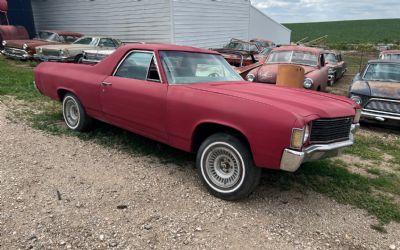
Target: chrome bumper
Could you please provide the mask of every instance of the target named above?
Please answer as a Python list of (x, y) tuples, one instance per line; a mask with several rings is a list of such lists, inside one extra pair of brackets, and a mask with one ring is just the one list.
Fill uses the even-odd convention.
[(34, 57), (35, 60), (37, 60), (45, 62), (53, 61), (54, 62), (69, 62), (74, 61), (74, 58), (70, 58), (63, 56), (48, 56), (40, 54), (35, 54)]
[(392, 113), (384, 112), (385, 111), (380, 111), (364, 109), (362, 111), (362, 117), (367, 118), (368, 118), (383, 122), (384, 121), (387, 119), (390, 120), (395, 120), (400, 121), (400, 114), (398, 115), (397, 116)]
[(300, 151), (289, 149), (285, 149), (282, 156), (281, 160), (280, 169), (286, 171), (291, 172), (295, 172), (303, 163), (323, 159), (338, 156), (342, 148), (350, 146), (354, 144), (354, 134), (357, 130), (359, 128), (359, 124), (353, 124), (351, 130), (350, 135), (350, 139), (346, 141), (339, 142), (327, 144), (318, 144), (312, 145)]
[(32, 58), (32, 57), (27, 51), (18, 49), (13, 49), (16, 53), (9, 52), (5, 50), (2, 50), (1, 53), (5, 56), (9, 58), (21, 60), (27, 60)]

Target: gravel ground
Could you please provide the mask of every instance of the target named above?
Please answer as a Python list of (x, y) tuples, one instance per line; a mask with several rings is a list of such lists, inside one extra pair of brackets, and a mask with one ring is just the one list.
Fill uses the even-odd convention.
[(340, 204), (322, 195), (313, 192), (281, 191), (264, 180), (256, 192), (248, 200), (240, 202), (227, 202), (211, 197), (201, 185), (194, 168), (194, 163), (184, 167), (171, 164), (162, 164), (155, 158), (129, 154), (71, 137), (51, 136), (23, 125), (10, 122), (5, 118), (9, 109), (0, 100), (0, 249), (209, 249), (391, 249), (400, 248), (400, 224), (387, 225), (387, 235), (372, 230), (369, 225), (378, 223), (362, 210)]

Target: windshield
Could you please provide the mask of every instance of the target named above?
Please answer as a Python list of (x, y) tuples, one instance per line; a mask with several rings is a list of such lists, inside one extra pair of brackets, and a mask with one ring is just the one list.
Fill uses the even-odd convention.
[(188, 84), (210, 82), (236, 81), (243, 80), (226, 61), (223, 57), (219, 55), (200, 53), (196, 53), (176, 51), (162, 51), (160, 54), (162, 64), (170, 84)]
[(324, 54), (325, 60), (325, 61), (335, 63), (337, 63), (337, 59), (335, 54), (331, 53), (326, 53)]
[(85, 37), (81, 38), (75, 41), (73, 44), (90, 45), (94, 46), (96, 45), (98, 40), (97, 38), (88, 37)]
[(277, 52), (272, 52), (268, 58), (267, 63), (270, 64), (283, 63), (296, 64), (300, 64), (310, 66), (314, 66), (314, 67), (318, 65), (318, 57), (314, 54), (306, 52), (298, 51), (275, 51)]
[(37, 40), (54, 41), (59, 41), (59, 37), (58, 34), (51, 32), (46, 32), (43, 31), (39, 32), (35, 38)]
[(400, 64), (389, 63), (389, 64), (382, 63), (378, 63), (376, 64), (370, 64), (367, 68), (363, 78), (364, 80), (375, 81), (399, 82), (400, 82)]
[(240, 41), (232, 41), (224, 47), (224, 49), (228, 49), (239, 50), (253, 52), (258, 52), (258, 49), (256, 45), (254, 44), (247, 43)]
[(384, 54), (382, 59), (387, 60), (400, 60), (400, 54)]

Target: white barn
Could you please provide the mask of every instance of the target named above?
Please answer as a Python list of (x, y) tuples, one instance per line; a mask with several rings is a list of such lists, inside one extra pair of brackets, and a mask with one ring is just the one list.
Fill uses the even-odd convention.
[(31, 0), (36, 30), (47, 29), (74, 31), (89, 35), (109, 35), (124, 41), (137, 41), (169, 43), (207, 48), (219, 47), (225, 44), (232, 38), (247, 40), (254, 38), (264, 38), (279, 44), (289, 43), (291, 34), (289, 29), (270, 18), (253, 6), (249, 0), (111, 0)]

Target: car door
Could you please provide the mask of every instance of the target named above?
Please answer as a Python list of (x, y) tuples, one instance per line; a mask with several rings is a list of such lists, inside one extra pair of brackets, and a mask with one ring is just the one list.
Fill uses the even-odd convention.
[(165, 116), (167, 89), (169, 85), (162, 83), (154, 53), (149, 51), (132, 51), (122, 59), (112, 76), (107, 77), (101, 84), (101, 96), (102, 108), (104, 115), (108, 121), (116, 125), (160, 141), (166, 141), (165, 124)]

